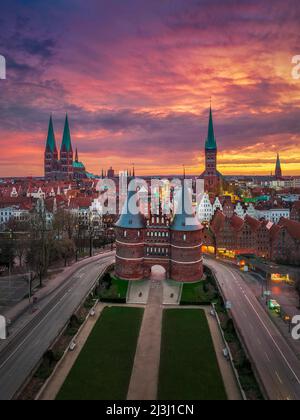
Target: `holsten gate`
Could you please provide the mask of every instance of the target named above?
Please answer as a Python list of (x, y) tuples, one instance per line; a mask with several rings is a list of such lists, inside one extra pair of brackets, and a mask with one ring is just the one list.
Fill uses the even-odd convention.
[(193, 211), (190, 191), (183, 188), (177, 193), (177, 209), (173, 217), (165, 216), (161, 210), (146, 218), (140, 211), (132, 211), (130, 202), (134, 201), (138, 210), (138, 199), (136, 191), (130, 191), (120, 218), (116, 225), (116, 274), (120, 279), (136, 281), (150, 278), (152, 267), (158, 265), (165, 268), (167, 279), (179, 282), (193, 282), (201, 280), (203, 273), (202, 242), (203, 227), (195, 216)]

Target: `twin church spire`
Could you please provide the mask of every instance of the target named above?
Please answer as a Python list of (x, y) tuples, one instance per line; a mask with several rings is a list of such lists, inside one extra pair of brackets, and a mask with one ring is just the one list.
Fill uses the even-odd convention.
[[(61, 151), (68, 152), (73, 152), (69, 125), (68, 116), (67, 114), (66, 116), (64, 126), (63, 136), (62, 141), (61, 147)], [(57, 152), (57, 148), (55, 136), (54, 132), (53, 121), (52, 115), (51, 114), (49, 122), (47, 139), (46, 146), (46, 151), (53, 152), (51, 153)]]
[(45, 179), (53, 179), (70, 180), (74, 178), (80, 178), (85, 177), (85, 169), (83, 164), (78, 159), (78, 153), (76, 150), (76, 157), (74, 163), (73, 155), (73, 151), (70, 131), (68, 115), (66, 115), (59, 157), (53, 125), (53, 120), (52, 116), (50, 117), (45, 153)]

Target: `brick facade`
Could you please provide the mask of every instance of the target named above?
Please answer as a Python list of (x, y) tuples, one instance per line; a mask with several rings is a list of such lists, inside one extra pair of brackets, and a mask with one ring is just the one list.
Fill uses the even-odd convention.
[(203, 230), (202, 225), (198, 224), (192, 228), (188, 226), (185, 228), (182, 224), (179, 229), (174, 223), (176, 216), (172, 220), (161, 213), (160, 215), (152, 215), (147, 219), (143, 219), (140, 214), (136, 220), (134, 216), (121, 216), (120, 220), (116, 225), (116, 273), (119, 278), (127, 280), (140, 280), (150, 278), (152, 267), (156, 265), (162, 266), (166, 271), (166, 278), (179, 282), (195, 282), (201, 280), (203, 275), (202, 245), (203, 243)]
[(274, 224), (265, 220), (258, 221), (248, 216), (242, 219), (236, 215), (227, 218), (220, 210), (217, 210), (209, 226), (205, 228), (203, 235), (205, 246), (212, 246), (219, 250), (223, 249), (239, 253), (252, 253), (258, 256), (281, 263), (290, 264), (300, 264), (300, 223), (282, 217), (278, 224)]

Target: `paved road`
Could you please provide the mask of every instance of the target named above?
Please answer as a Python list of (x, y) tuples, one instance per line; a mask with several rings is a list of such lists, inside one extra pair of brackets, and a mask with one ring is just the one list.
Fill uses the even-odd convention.
[(74, 274), (54, 293), (49, 297), (49, 301), (36, 315), (15, 337), (3, 350), (0, 354), (0, 400), (7, 400), (11, 399), (23, 383), (56, 337), (85, 296), (92, 287), (100, 273), (108, 266), (113, 263), (115, 258), (114, 253), (109, 253), (101, 256), (95, 261), (90, 264), (83, 267)]
[(243, 279), (242, 274), (232, 267), (214, 260), (206, 258), (205, 263), (208, 267), (212, 268), (216, 274), (219, 283), (224, 293), (226, 299), (232, 302), (232, 314), (241, 332), (248, 350), (255, 363), (256, 368), (266, 391), (271, 400), (300, 400), (300, 363), (299, 361), (269, 317), (259, 303), (251, 290)]

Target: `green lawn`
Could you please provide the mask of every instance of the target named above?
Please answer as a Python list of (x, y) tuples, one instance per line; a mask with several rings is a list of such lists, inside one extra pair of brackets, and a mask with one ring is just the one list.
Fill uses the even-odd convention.
[(102, 290), (100, 294), (100, 298), (107, 300), (112, 299), (112, 300), (121, 299), (126, 299), (129, 282), (124, 280), (118, 279), (117, 277), (111, 276), (111, 287), (107, 290)]
[(128, 388), (132, 370), (139, 332), (144, 310), (139, 308), (112, 307), (110, 308), (105, 308), (72, 369), (57, 397), (58, 400), (122, 400), (126, 399)]
[(161, 354), (158, 394), (158, 400), (226, 400), (227, 398), (222, 378), (220, 373), (212, 340), (206, 317), (204, 311), (195, 309), (170, 309), (164, 311), (163, 320)]
[(184, 304), (207, 304), (213, 301), (216, 296), (216, 292), (213, 286), (207, 281), (201, 281), (196, 283), (185, 283), (182, 290), (181, 303)]
[(126, 298), (128, 289), (129, 282), (125, 280), (118, 279), (117, 277), (112, 276), (112, 286), (115, 287), (116, 287), (118, 296), (119, 296), (122, 298)]

